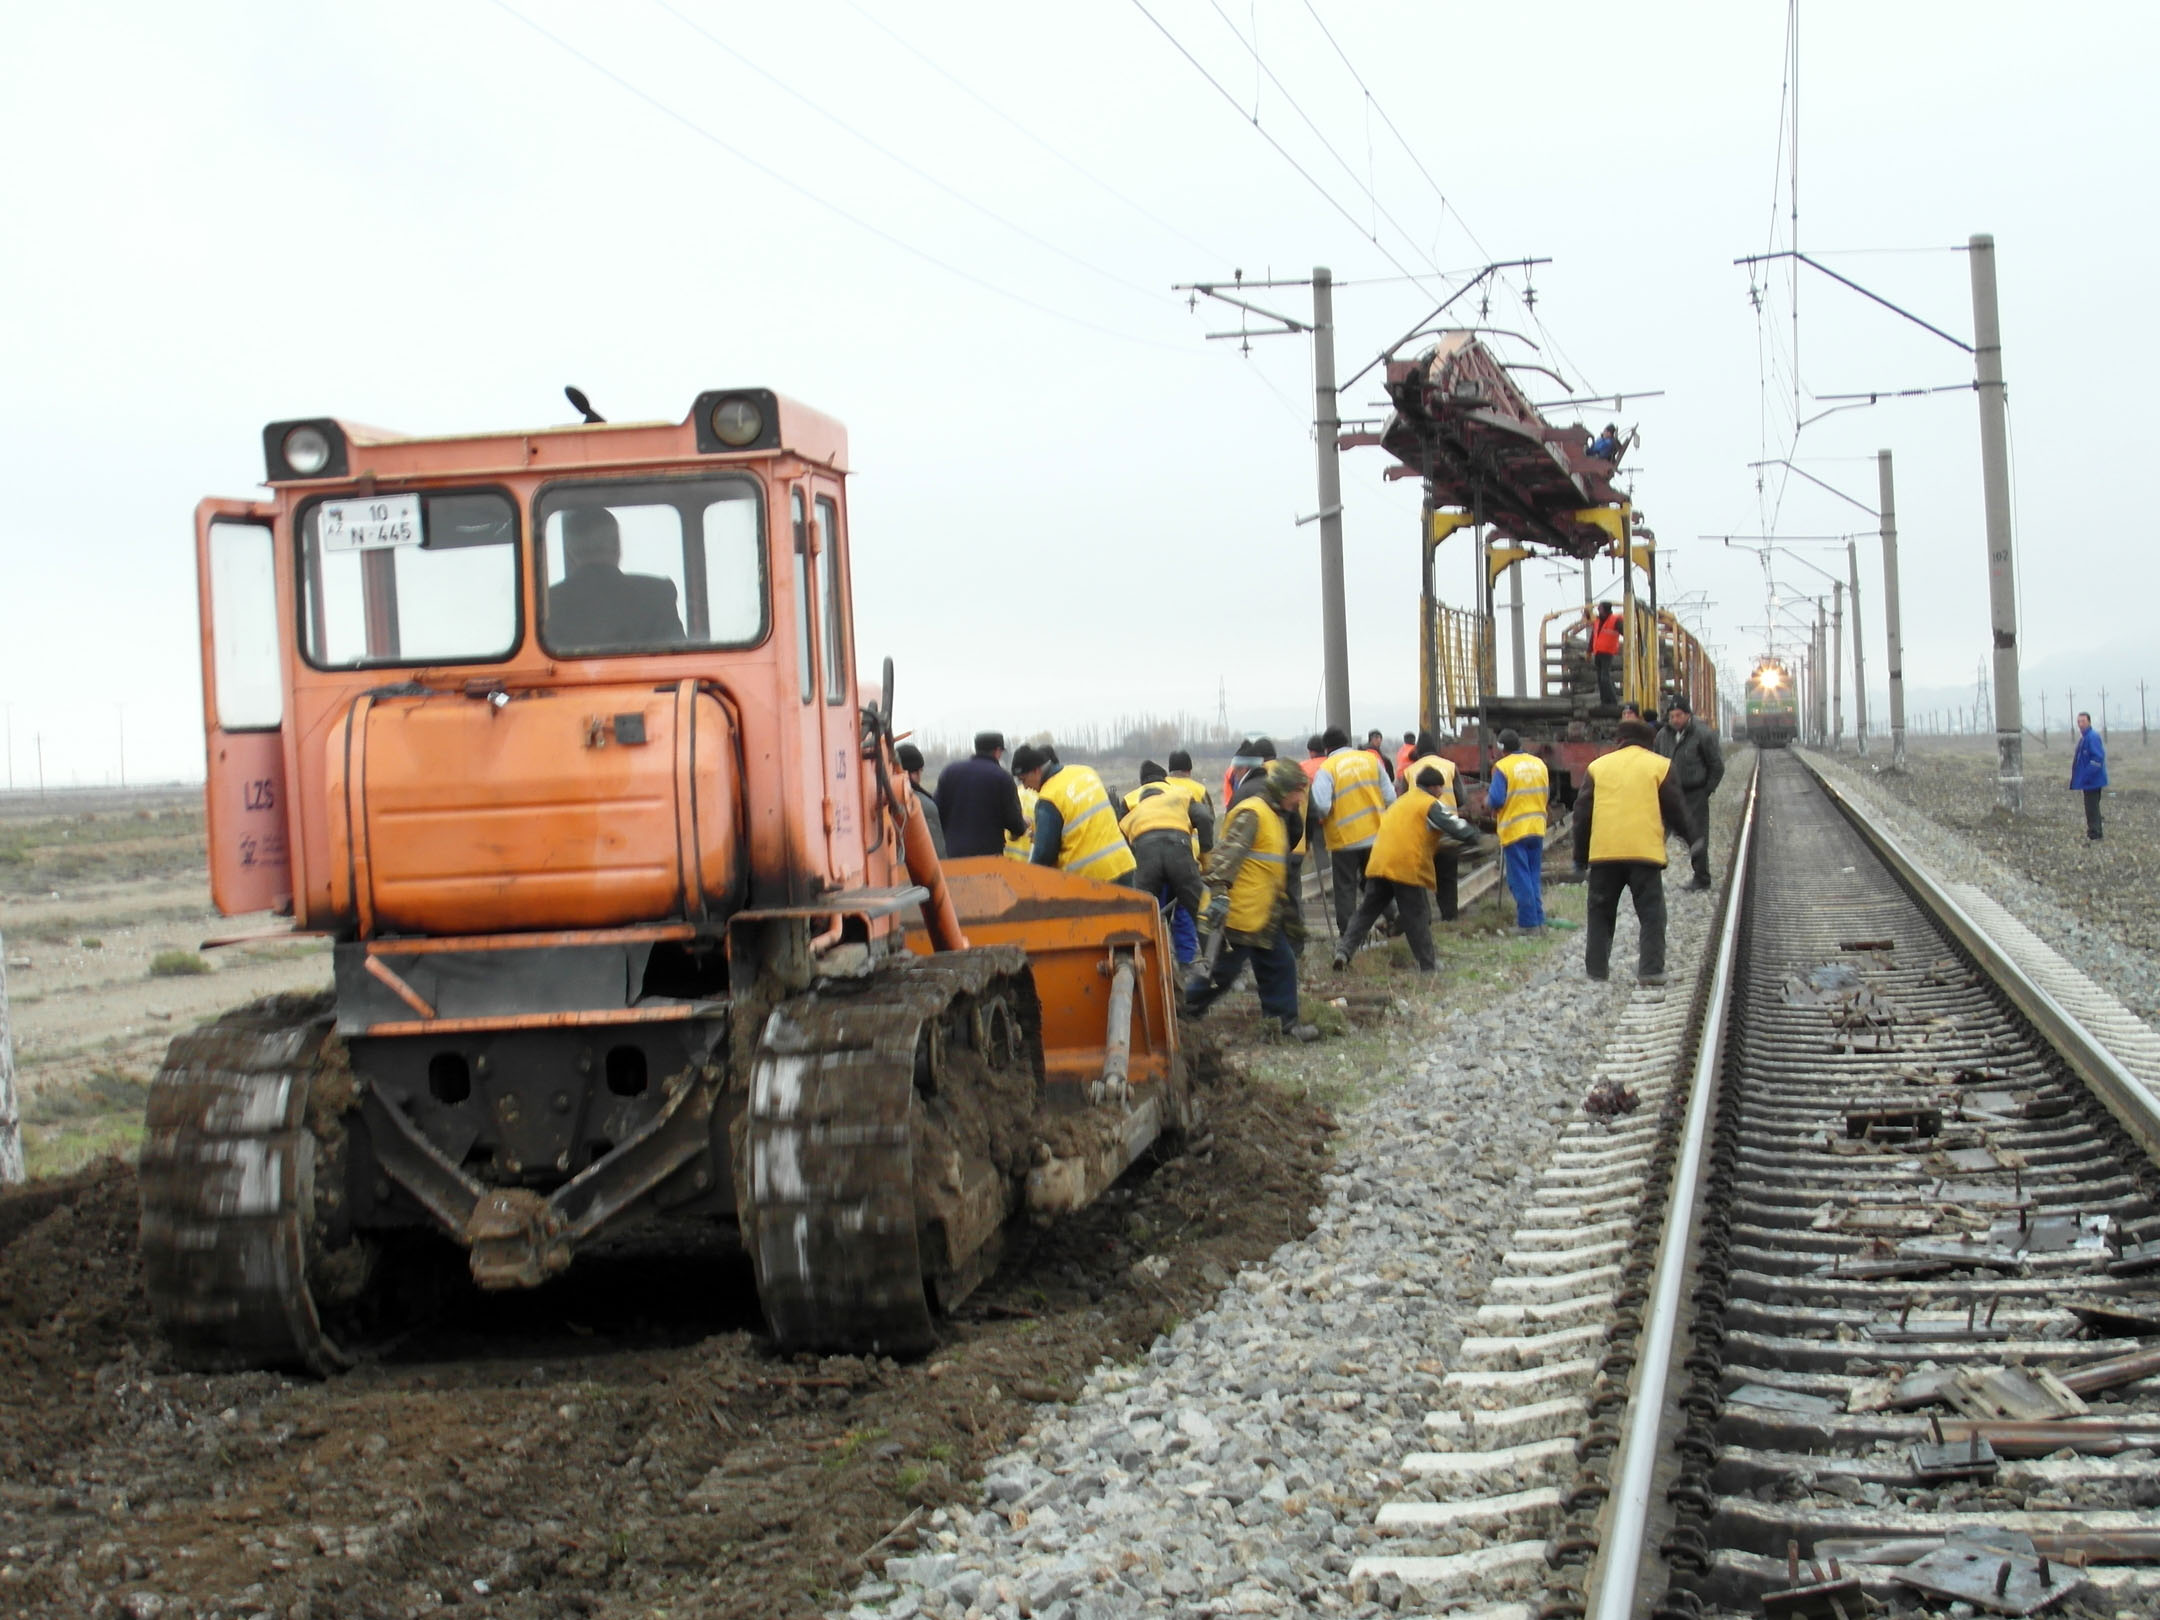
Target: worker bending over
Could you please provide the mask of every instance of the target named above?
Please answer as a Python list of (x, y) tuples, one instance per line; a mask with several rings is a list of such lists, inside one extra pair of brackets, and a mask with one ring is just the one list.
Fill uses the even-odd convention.
[(1503, 754), (1493, 765), (1486, 800), (1501, 844), (1507, 883), (1516, 903), (1518, 927), (1525, 931), (1543, 928), (1542, 875), (1549, 789), (1549, 770), (1542, 760), (1523, 751), (1519, 733), (1504, 729), (1497, 738)]
[(1210, 897), (1203, 925), (1208, 961), (1187, 985), (1187, 1013), (1196, 1018), (1236, 982), (1247, 963), (1251, 963), (1263, 1012), (1297, 1040), (1317, 1040), (1317, 1028), (1300, 1022), (1295, 949), (1302, 942), (1303, 922), (1288, 876), (1292, 836), (1287, 818), (1300, 814), (1307, 789), (1303, 774), (1293, 762), (1277, 760), (1264, 767), (1253, 790), (1226, 810), (1206, 874)]
[(1650, 749), (1654, 734), (1646, 721), (1630, 720), (1618, 725), (1619, 748), (1592, 761), (1574, 808), (1574, 861), (1588, 873), (1585, 967), (1590, 979), (1605, 981), (1621, 892), (1630, 892), (1640, 931), (1637, 982), (1643, 985), (1665, 984), (1666, 908), (1663, 885), (1668, 830), (1691, 842), (1695, 835), (1684, 798), (1670, 776), (1670, 762)]
[(1200, 841), (1192, 816), (1196, 801), (1167, 783), (1164, 768), (1150, 760), (1141, 766), (1141, 784), (1124, 796), (1125, 811), (1118, 828), (1132, 850), (1136, 865), (1131, 885), (1154, 898), (1166, 909), (1174, 953), (1179, 964), (1191, 964), (1197, 953), (1197, 917), (1204, 904), (1199, 866)]
[(1438, 968), (1425, 896), (1435, 885), (1435, 855), (1445, 841), (1462, 848), (1476, 846), (1477, 830), (1457, 816), (1437, 796), (1447, 783), (1440, 770), (1426, 765), (1385, 812), (1366, 867), (1362, 898), (1339, 941), (1332, 964), (1336, 971), (1344, 970), (1378, 919), (1393, 903), (1420, 973), (1434, 973)]
[(1085, 765), (1064, 765), (1049, 746), (1023, 745), (1014, 754), (1014, 774), (1022, 785), (1037, 792), (1032, 862), (1101, 881), (1129, 885), (1137, 862), (1119, 830), (1108, 793), (1095, 770)]
[(922, 778), (925, 767), (925, 759), (920, 749), (912, 743), (900, 743), (895, 750), (895, 759), (909, 779), (915, 801), (919, 805), (927, 826), (935, 853), (942, 862), (949, 854), (939, 806), (934, 796), (923, 788)]
[(1333, 726), (1322, 734), (1326, 757), (1311, 779), (1312, 812), (1322, 831), (1330, 862), (1329, 872), (1338, 930), (1346, 929), (1358, 901), (1368, 860), (1384, 813), (1396, 794), (1375, 753), (1351, 746), (1344, 730)]
[[(1436, 793), (1440, 801), (1450, 813), (1460, 814), (1456, 765), (1440, 755), (1437, 739), (1428, 732), (1418, 734), (1409, 745), (1414, 752), (1402, 780), (1413, 782), (1425, 768), (1440, 770), (1446, 784)], [(1458, 896), (1460, 851), (1451, 840), (1443, 840), (1434, 857), (1435, 895), (1440, 921), (1454, 921), (1460, 912)]]

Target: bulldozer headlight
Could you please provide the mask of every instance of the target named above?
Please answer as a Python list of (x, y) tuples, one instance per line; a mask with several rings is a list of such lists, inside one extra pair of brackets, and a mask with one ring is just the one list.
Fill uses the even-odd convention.
[(267, 482), (274, 483), (299, 479), (342, 478), (348, 474), (348, 444), (342, 427), (331, 417), (272, 422), (264, 427), (263, 438)]
[(733, 388), (702, 392), (695, 401), (690, 418), (700, 454), (724, 454), (737, 451), (778, 449), (780, 444), (779, 401), (769, 389)]
[(714, 436), (722, 443), (734, 448), (746, 447), (756, 442), (764, 430), (764, 414), (756, 401), (742, 396), (732, 396), (714, 406), (711, 412), (711, 425)]
[(331, 450), (328, 439), (317, 427), (301, 426), (291, 430), (283, 437), (282, 450), (287, 466), (296, 474), (303, 477), (312, 477), (321, 473), (329, 463)]

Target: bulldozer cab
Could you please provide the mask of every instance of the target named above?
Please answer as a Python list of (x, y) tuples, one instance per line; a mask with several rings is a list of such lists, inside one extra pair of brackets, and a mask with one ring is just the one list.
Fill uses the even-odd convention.
[(682, 423), (596, 424), (457, 438), (407, 438), (324, 418), (266, 428), (268, 501), (205, 501), (197, 512), (214, 897), (223, 912), (290, 911), (299, 927), (359, 937), (718, 922), (742, 910), (831, 908), (833, 896), (892, 886), (894, 844), (875, 835), (875, 783), (866, 779), (851, 621), (843, 430), (831, 420), (764, 390), (708, 393)]

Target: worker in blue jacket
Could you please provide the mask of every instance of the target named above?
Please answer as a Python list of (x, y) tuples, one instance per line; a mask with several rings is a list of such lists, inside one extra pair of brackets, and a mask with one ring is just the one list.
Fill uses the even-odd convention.
[(2101, 733), (2094, 729), (2089, 712), (2081, 712), (2075, 717), (2079, 736), (2073, 759), (2069, 787), (2083, 794), (2088, 841), (2099, 841), (2102, 837), (2101, 796), (2108, 784), (2105, 749)]

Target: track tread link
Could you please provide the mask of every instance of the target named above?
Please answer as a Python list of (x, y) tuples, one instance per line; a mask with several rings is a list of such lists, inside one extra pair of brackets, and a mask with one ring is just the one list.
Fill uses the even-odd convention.
[(308, 1282), (317, 1211), (318, 1163), (324, 1148), (308, 1122), (315, 1080), (332, 1038), (332, 1001), (324, 996), (278, 996), (243, 1007), (173, 1040), (151, 1087), (140, 1159), (140, 1235), (148, 1295), (178, 1362), (198, 1371), (293, 1365), (324, 1376), (350, 1364), (327, 1330)]
[[(823, 987), (786, 1002), (770, 1013), (756, 1053), (736, 1181), (744, 1242), (755, 1264), (761, 1304), (775, 1336), (784, 1348), (895, 1355), (918, 1354), (936, 1345), (935, 1307), (951, 1308), (977, 1280), (969, 1263), (976, 1246), (947, 1257), (918, 1194), (916, 1150), (935, 1114), (949, 1115), (969, 1099), (925, 1094), (918, 1088), (918, 1052), (926, 1029), (964, 1001), (1003, 1001), (1014, 1026), (1008, 1059), (1025, 1063), (1031, 1103), (1041, 1099), (1040, 1015), (1024, 951), (1000, 946), (890, 962), (861, 985)], [(957, 1166), (951, 1190), (962, 1198), (995, 1200), (993, 1227), (1018, 1207), (1019, 1178), (992, 1163)]]

